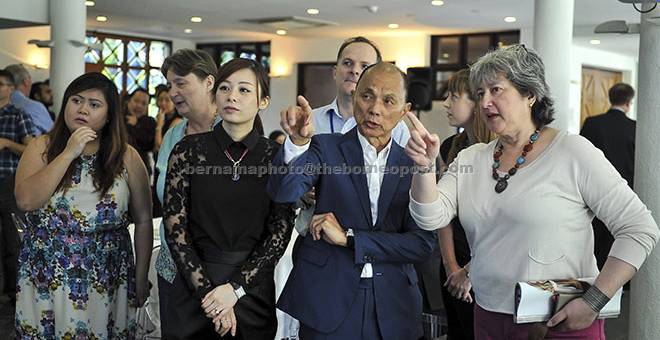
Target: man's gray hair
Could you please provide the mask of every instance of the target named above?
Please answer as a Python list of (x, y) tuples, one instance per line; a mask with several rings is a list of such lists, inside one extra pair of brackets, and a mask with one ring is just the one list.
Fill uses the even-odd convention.
[(517, 44), (501, 49), (492, 51), (479, 58), (470, 68), (470, 86), (474, 94), (478, 93), (477, 89), (484, 84), (494, 84), (501, 75), (510, 80), (521, 95), (533, 95), (536, 99), (532, 108), (532, 118), (538, 129), (554, 121), (553, 100), (550, 96), (550, 90), (545, 78), (544, 65), (539, 55), (534, 50), (526, 48), (523, 44)]
[(5, 70), (9, 72), (13, 75), (15, 86), (19, 86), (23, 84), (24, 80), (28, 79), (32, 79), (30, 74), (25, 67), (21, 64), (13, 64), (6, 67)]

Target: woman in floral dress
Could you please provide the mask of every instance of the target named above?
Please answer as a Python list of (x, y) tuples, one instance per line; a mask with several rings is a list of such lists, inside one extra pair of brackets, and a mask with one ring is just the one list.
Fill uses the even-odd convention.
[[(52, 131), (29, 144), (23, 155), (16, 174), (16, 197), (19, 208), (27, 212), (27, 224), (19, 257), (16, 314), (16, 334), (19, 339), (130, 339), (135, 337), (135, 309), (144, 303), (148, 293), (147, 273), (152, 244), (151, 198), (147, 172), (136, 150), (128, 146), (123, 117), (118, 115), (119, 103), (117, 87), (101, 73), (90, 73), (75, 79), (66, 89), (61, 110)], [(133, 257), (133, 248), (127, 226), (131, 221), (135, 222), (136, 262)]]

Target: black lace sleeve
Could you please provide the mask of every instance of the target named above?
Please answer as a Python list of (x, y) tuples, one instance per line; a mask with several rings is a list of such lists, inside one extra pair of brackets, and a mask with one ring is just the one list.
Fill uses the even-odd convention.
[(164, 221), (166, 232), (166, 241), (172, 251), (172, 255), (178, 270), (183, 273), (189, 286), (197, 297), (201, 300), (213, 287), (210, 280), (206, 277), (202, 262), (193, 246), (189, 228), (190, 196), (190, 182), (187, 170), (194, 155), (192, 150), (178, 143), (174, 148), (169, 158), (164, 195)]
[(271, 202), (269, 214), (267, 221), (267, 236), (253, 251), (238, 273), (232, 277), (232, 281), (248, 288), (254, 287), (259, 280), (259, 276), (262, 271), (271, 273), (277, 263), (284, 253), (289, 243), (295, 220), (295, 204), (289, 203), (279, 203)]

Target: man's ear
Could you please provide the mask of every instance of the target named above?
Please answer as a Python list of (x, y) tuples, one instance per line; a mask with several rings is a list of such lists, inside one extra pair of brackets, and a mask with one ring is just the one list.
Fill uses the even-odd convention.
[(337, 67), (335, 64), (333, 67), (332, 76), (333, 74), (333, 79), (335, 79), (336, 81), (337, 73)]
[(267, 96), (263, 98), (259, 101), (259, 109), (262, 110), (266, 109), (268, 106), (270, 102), (270, 98), (271, 97)]

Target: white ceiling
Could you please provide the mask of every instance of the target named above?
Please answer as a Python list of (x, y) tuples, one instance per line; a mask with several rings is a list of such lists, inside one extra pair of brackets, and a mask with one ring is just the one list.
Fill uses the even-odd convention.
[[(269, 17), (300, 16), (335, 22), (340, 25), (320, 28), (292, 30), (287, 34), (296, 37), (317, 37), (321, 36), (344, 37), (355, 35), (378, 36), (416, 34), (440, 34), (473, 31), (519, 29), (533, 26), (534, 0), (445, 0), (444, 6), (431, 6), (429, 0), (254, 0), (97, 0), (95, 7), (88, 7), (88, 29), (111, 30), (173, 38), (189, 39), (197, 41), (246, 39), (253, 40), (267, 40), (275, 36), (273, 27), (244, 23), (239, 20)], [(638, 35), (593, 34), (593, 29), (597, 24), (609, 20), (625, 20), (631, 23), (639, 23), (640, 15), (630, 4), (624, 4), (616, 0), (575, 0), (574, 29), (574, 40), (576, 44), (628, 55), (638, 55)], [(109, 16), (109, 22), (99, 23), (94, 19), (98, 15)], [(203, 23), (190, 23), (190, 16), (202, 16)], [(514, 24), (502, 21), (505, 16), (514, 16), (518, 19)], [(309, 8), (320, 9), (320, 15), (309, 15), (305, 12)], [(370, 13), (366, 8), (371, 5), (378, 6), (378, 13)], [(588, 41), (595, 38), (601, 39), (601, 45), (590, 45)], [(392, 22), (400, 25), (400, 29), (394, 30), (386, 28)], [(192, 28), (193, 34), (183, 33), (186, 28)]]

